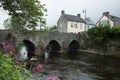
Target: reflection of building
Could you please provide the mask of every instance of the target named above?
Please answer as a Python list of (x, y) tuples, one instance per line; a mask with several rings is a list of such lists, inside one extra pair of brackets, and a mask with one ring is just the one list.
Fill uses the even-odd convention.
[(120, 26), (120, 18), (117, 17), (112, 15), (109, 15), (109, 12), (104, 12), (103, 15), (96, 24), (99, 25), (100, 24), (104, 25), (108, 24), (109, 21), (109, 23), (112, 27), (115, 26)]
[(86, 18), (85, 20), (86, 24), (86, 31), (91, 28), (95, 26), (95, 24), (90, 18)]
[(85, 21), (81, 18), (80, 14), (76, 15), (77, 16), (65, 14), (64, 10), (63, 12), (62, 10), (61, 15), (57, 23), (57, 27), (59, 32), (70, 33), (76, 33), (85, 31)]

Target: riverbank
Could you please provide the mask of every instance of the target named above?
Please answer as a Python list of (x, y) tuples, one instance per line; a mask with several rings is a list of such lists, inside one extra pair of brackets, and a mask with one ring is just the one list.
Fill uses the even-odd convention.
[(110, 53), (105, 54), (107, 53), (101, 53), (96, 51), (92, 49), (90, 50), (78, 50), (78, 51), (87, 53), (100, 55), (105, 56), (115, 57), (120, 58), (120, 53), (114, 53), (108, 54)]

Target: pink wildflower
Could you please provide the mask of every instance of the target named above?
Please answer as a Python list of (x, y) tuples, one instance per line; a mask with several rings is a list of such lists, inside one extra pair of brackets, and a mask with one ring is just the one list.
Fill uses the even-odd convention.
[(40, 54), (40, 52), (37, 48), (34, 52), (38, 54), (39, 52)]
[(15, 63), (17, 64), (21, 64), (19, 63), (21, 62), (16, 60)]
[(50, 77), (46, 80), (61, 80), (59, 78), (55, 77)]
[(43, 69), (42, 63), (41, 65), (40, 63), (37, 67), (37, 69), (38, 71)]
[(37, 67), (35, 65), (32, 69), (33, 72), (36, 72), (37, 71)]
[(60, 79), (56, 77), (55, 80), (60, 80)]
[(10, 52), (14, 52), (15, 50), (15, 49), (14, 45), (13, 45), (9, 43), (7, 43), (7, 48), (6, 46), (8, 54)]
[(54, 80), (52, 79), (54, 78), (50, 77), (46, 80)]
[(55, 72), (54, 70), (52, 74), (54, 75), (58, 75), (56, 74), (58, 73), (56, 69)]

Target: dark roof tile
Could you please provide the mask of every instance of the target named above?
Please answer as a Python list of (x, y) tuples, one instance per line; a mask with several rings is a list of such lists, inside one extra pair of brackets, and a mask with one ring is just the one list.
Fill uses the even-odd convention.
[(88, 19), (84, 20), (86, 21), (86, 24), (91, 25), (95, 25), (95, 24), (92, 20)]
[(107, 16), (107, 17), (114, 22), (120, 22), (120, 18), (112, 15), (111, 15)]
[(71, 15), (65, 14), (64, 15), (68, 21), (72, 21), (85, 23), (85, 21), (81, 18), (78, 16)]

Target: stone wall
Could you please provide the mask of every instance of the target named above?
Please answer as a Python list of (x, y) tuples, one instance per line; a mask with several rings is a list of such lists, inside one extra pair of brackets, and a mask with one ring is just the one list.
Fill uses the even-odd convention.
[(87, 52), (94, 53), (102, 55), (120, 55), (120, 41), (112, 41), (111, 43), (107, 43), (102, 45), (95, 44), (95, 42), (89, 39), (88, 43), (87, 41), (86, 49), (83, 49), (87, 51)]
[(81, 47), (82, 45), (81, 43), (82, 39), (81, 34), (66, 33), (54, 32), (37, 32), (36, 36), (33, 32), (29, 31), (29, 32), (20, 31), (8, 30), (0, 30), (0, 42), (6, 43), (7, 42), (11, 42), (15, 44), (16, 45), (21, 42), (25, 40), (29, 40), (30, 41), (37, 47), (42, 45), (44, 47), (48, 45), (50, 41), (54, 40), (55, 41), (60, 44), (62, 50), (63, 49), (67, 49), (69, 45), (73, 40), (77, 41), (80, 45)]

